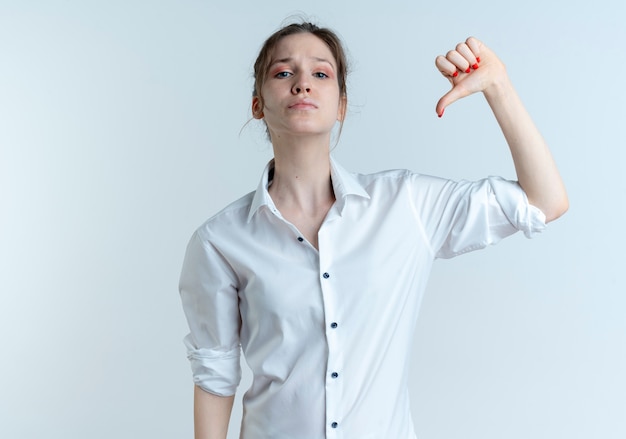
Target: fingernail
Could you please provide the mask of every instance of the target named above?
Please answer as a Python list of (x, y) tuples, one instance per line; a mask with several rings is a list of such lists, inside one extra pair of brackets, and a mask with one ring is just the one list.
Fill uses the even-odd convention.
[(476, 57), (477, 64), (478, 63), (481, 61), (480, 58), (481, 57)]
[(474, 70), (478, 68), (479, 67), (477, 63), (475, 63), (472, 67)]
[(458, 75), (458, 71), (455, 71), (452, 76), (455, 77), (459, 76)]
[(445, 111), (445, 109), (443, 109), (438, 115), (438, 116), (440, 119), (443, 115)]
[(465, 73), (470, 73), (471, 70), (469, 66), (465, 71)]

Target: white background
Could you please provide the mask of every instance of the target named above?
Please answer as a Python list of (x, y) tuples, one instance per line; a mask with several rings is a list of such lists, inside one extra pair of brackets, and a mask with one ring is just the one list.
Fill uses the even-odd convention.
[[(451, 106), (440, 121), (434, 113), (435, 102), (449, 87), (434, 67), (434, 58), (471, 34), (481, 38), (500, 55), (529, 110), (549, 142), (569, 190), (571, 210), (534, 241), (515, 236), (488, 250), (437, 263), (423, 303), (414, 346), (411, 391), (417, 434), (422, 439), (481, 438), (626, 438), (626, 287), (623, 256), (625, 126), (626, 8), (620, 0), (558, 2), (481, 0), (353, 2), (321, 1), (212, 2), (195, 0), (31, 1), (1, 0), (0, 17), (0, 438), (192, 438), (192, 383), (182, 340), (187, 331), (176, 288), (186, 241), (197, 226), (229, 202), (253, 189), (271, 152), (260, 123), (248, 122), (252, 64), (262, 41), (290, 15), (301, 12), (339, 32), (349, 49), (353, 69), (349, 85), (350, 113), (335, 157), (347, 168), (360, 173), (399, 167), (446, 177), (474, 179), (494, 174), (515, 178), (507, 148), (482, 96), (474, 96)], [(230, 438), (236, 438), (241, 409), (236, 402)]]

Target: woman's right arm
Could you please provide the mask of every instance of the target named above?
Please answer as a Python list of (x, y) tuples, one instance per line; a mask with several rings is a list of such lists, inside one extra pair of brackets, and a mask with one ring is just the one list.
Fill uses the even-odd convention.
[(234, 400), (234, 396), (224, 397), (212, 394), (203, 390), (199, 386), (194, 386), (194, 423), (195, 439), (226, 439), (230, 417)]
[(193, 375), (194, 389), (194, 423), (195, 439), (226, 439), (235, 394), (241, 378), (240, 356), (241, 350), (239, 337), (241, 321), (238, 294), (238, 277), (223, 254), (211, 240), (211, 231), (207, 226), (199, 229), (192, 236), (187, 247), (179, 284), (180, 296), (190, 331), (184, 340)]

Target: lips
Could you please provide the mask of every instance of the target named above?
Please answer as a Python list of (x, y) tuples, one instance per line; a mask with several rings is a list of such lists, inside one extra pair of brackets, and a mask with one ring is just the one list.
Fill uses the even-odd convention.
[(288, 109), (300, 110), (315, 109), (318, 107), (317, 106), (313, 101), (306, 99), (302, 100), (299, 100), (289, 105)]

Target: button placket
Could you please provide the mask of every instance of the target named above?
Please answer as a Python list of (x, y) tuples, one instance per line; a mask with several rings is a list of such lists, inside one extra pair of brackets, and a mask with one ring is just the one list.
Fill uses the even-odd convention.
[[(341, 426), (341, 422), (343, 414), (342, 403), (344, 386), (343, 368), (343, 356), (339, 326), (339, 323), (333, 321), (326, 325), (326, 336), (328, 347), (328, 360), (326, 374), (326, 406), (327, 432), (327, 438), (343, 438)], [(337, 313), (329, 310), (328, 314), (333, 315)], [(334, 300), (329, 301), (334, 302)]]
[[(318, 233), (319, 251), (319, 272), (324, 310), (325, 326), (325, 333), (328, 350), (328, 354), (325, 374), (326, 378), (325, 390), (326, 410), (326, 437), (338, 439), (343, 437), (341, 426), (343, 414), (342, 406), (343, 380), (341, 372), (343, 368), (343, 358), (338, 319), (338, 312), (337, 303), (340, 299), (337, 289), (337, 282), (340, 276), (334, 272), (333, 257), (336, 253), (334, 249), (336, 240), (332, 240), (332, 231), (336, 224), (334, 220), (326, 221)], [(327, 220), (333, 216), (329, 213)]]

